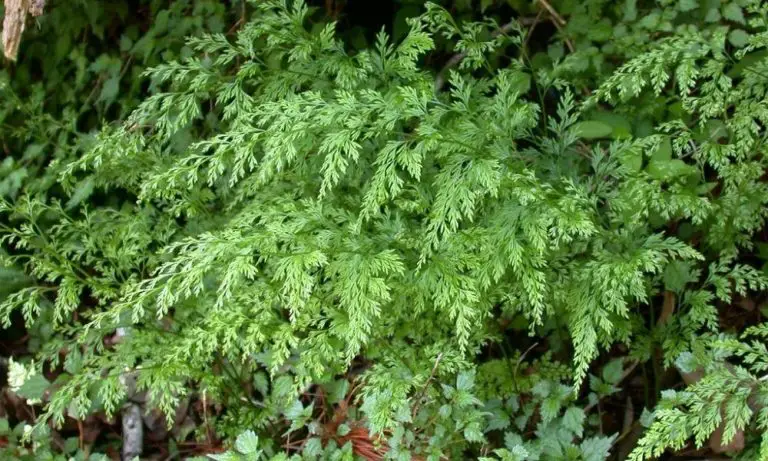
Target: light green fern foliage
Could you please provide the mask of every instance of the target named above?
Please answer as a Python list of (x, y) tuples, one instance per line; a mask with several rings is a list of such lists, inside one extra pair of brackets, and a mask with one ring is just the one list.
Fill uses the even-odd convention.
[[(228, 402), (221, 426), (228, 435), (251, 428), (238, 449), (242, 455), (289, 457), (280, 452), (275, 421), (285, 421), (312, 434), (314, 409), (296, 398), (312, 386), (327, 386), (362, 358), (375, 364), (363, 372), (359, 418), (372, 433), (389, 435), (391, 454), (459, 455), (471, 446), (489, 447), (489, 427), (470, 388), (474, 357), (497, 337), (493, 316), (522, 318), (528, 331), (537, 332), (557, 320), (572, 339), (572, 374), (530, 386), (536, 405), (517, 408), (505, 397), (505, 412), (541, 415), (540, 433), (558, 432), (550, 444), (528, 440), (511, 430), (497, 455), (503, 460), (540, 456), (604, 459), (614, 439), (584, 434), (585, 410), (572, 404), (599, 353), (616, 344), (649, 339), (643, 312), (660, 289), (678, 286), (683, 311), (665, 331), (683, 331), (682, 339), (665, 345), (670, 359), (694, 346), (694, 336), (706, 329), (718, 334), (714, 301), (766, 285), (757, 270), (731, 262), (763, 222), (768, 194), (759, 178), (764, 120), (762, 60), (746, 66), (740, 79), (722, 74), (730, 62), (722, 44), (726, 32), (708, 38), (695, 34), (663, 39), (653, 51), (638, 56), (606, 81), (590, 102), (634, 97), (648, 87), (663, 91), (673, 67), (683, 107), (696, 116), (666, 124), (661, 132), (640, 139), (600, 140), (583, 117), (575, 92), (551, 73), (532, 74), (523, 53), (501, 69), (493, 69), (485, 57), (502, 49), (518, 50), (525, 40), (520, 27), (494, 36), (495, 23), (456, 24), (446, 11), (433, 5), (409, 23), (411, 31), (397, 44), (380, 32), (374, 48), (350, 51), (336, 36), (333, 24), (313, 23), (311, 10), (302, 2), (258, 1), (257, 14), (232, 37), (216, 34), (190, 40), (191, 56), (147, 71), (157, 92), (145, 99), (126, 124), (104, 128), (87, 153), (66, 166), (59, 180), (67, 187), (87, 179), (96, 189), (130, 196), (128, 204), (67, 211), (57, 204), (29, 198), (3, 206), (14, 226), (4, 229), (5, 240), (35, 278), (35, 284), (0, 305), (4, 319), (19, 308), (29, 322), (48, 315), (62, 334), (43, 354), (54, 362), (65, 344), (80, 357), (58, 385), (41, 423), (102, 408), (113, 414), (127, 395), (118, 377), (127, 369), (138, 370), (138, 387), (170, 417), (181, 399), (196, 391)], [(453, 41), (465, 58), (451, 71), (444, 91), (435, 90), (435, 76), (421, 65), (437, 36)], [(652, 223), (683, 220), (708, 231), (705, 250), (718, 256), (706, 275), (697, 265), (706, 256)], [(671, 437), (654, 425), (635, 456), (649, 456), (694, 434), (701, 439), (712, 426), (689, 422), (691, 413), (674, 409), (693, 431)], [(753, 362), (738, 377), (740, 384), (760, 369), (759, 346), (733, 350)], [(693, 409), (717, 381), (703, 381), (682, 400), (684, 408)], [(562, 95), (555, 109), (527, 98), (533, 84), (540, 95), (555, 89)], [(118, 344), (105, 348), (103, 338), (123, 325), (139, 326)], [(734, 402), (730, 431), (745, 427), (751, 415)], [(764, 45), (765, 35), (755, 34), (738, 58)], [(723, 188), (714, 195), (706, 168), (714, 169)], [(702, 140), (694, 136), (714, 120), (720, 127)], [(703, 354), (713, 358), (715, 342), (708, 342)], [(38, 221), (58, 223), (43, 233)], [(313, 457), (328, 448), (311, 444)], [(661, 406), (657, 421), (671, 421)], [(650, 352), (640, 348), (633, 353), (643, 360)], [(670, 277), (684, 267), (688, 277)], [(729, 143), (714, 141), (725, 132)]]

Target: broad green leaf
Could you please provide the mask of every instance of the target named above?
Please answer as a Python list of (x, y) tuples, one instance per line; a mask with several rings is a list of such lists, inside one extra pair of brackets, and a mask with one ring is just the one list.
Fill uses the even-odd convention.
[(631, 172), (637, 172), (641, 170), (643, 162), (643, 157), (642, 153), (638, 150), (634, 149), (627, 149), (621, 154), (620, 159), (621, 164)]
[(110, 102), (114, 100), (117, 95), (119, 91), (120, 78), (119, 76), (115, 76), (106, 80), (104, 83), (98, 100), (102, 102)]
[(562, 423), (564, 427), (574, 433), (578, 437), (583, 437), (584, 424), (586, 416), (583, 410), (577, 407), (569, 407), (566, 411), (563, 417)]
[(731, 2), (722, 7), (722, 16), (726, 19), (741, 24), (745, 24), (746, 22), (742, 9), (736, 2)]
[(322, 454), (323, 449), (322, 446), (322, 440), (318, 437), (311, 437), (305, 444), (303, 448), (302, 452), (305, 456), (316, 457)]
[(711, 7), (708, 11), (705, 17), (705, 21), (711, 23), (717, 22), (721, 19), (721, 15), (719, 10), (715, 7)]
[(728, 38), (729, 42), (734, 46), (738, 48), (741, 48), (747, 45), (750, 37), (748, 33), (741, 29), (735, 29), (730, 31)]
[(685, 12), (691, 11), (699, 6), (699, 2), (696, 0), (680, 0), (678, 4), (678, 7), (680, 11)]
[(474, 386), (475, 374), (474, 370), (469, 371), (464, 371), (460, 373), (457, 378), (457, 390), (462, 391), (467, 391), (471, 390)]
[(616, 436), (615, 435), (610, 437), (595, 437), (589, 438), (583, 441), (580, 446), (583, 458), (584, 461), (604, 461), (608, 456)]
[(255, 454), (259, 452), (259, 438), (253, 430), (248, 430), (238, 436), (235, 443), (235, 447), (237, 451), (245, 455), (250, 455)]
[(542, 401), (540, 410), (543, 424), (547, 424), (548, 423), (558, 416), (560, 410), (562, 405), (560, 399), (555, 396), (550, 396)]
[(616, 385), (621, 379), (623, 372), (623, 359), (614, 359), (604, 366), (602, 373), (602, 377), (605, 382)]
[(624, 15), (623, 20), (626, 22), (631, 22), (636, 20), (637, 16), (637, 0), (625, 0), (624, 8), (623, 12)]
[(676, 293), (681, 293), (685, 285), (696, 280), (696, 279), (692, 273), (692, 264), (686, 261), (675, 260), (669, 263), (666, 268), (663, 276), (665, 288)]
[(591, 115), (592, 120), (604, 123), (612, 128), (611, 134), (613, 138), (620, 139), (628, 138), (632, 136), (632, 126), (629, 120), (623, 115), (611, 112), (596, 112)]
[(82, 203), (85, 200), (90, 197), (94, 189), (95, 183), (93, 176), (89, 176), (78, 183), (66, 204), (66, 208), (70, 210)]
[(697, 173), (697, 169), (681, 160), (677, 159), (666, 161), (652, 160), (649, 163), (647, 169), (648, 174), (654, 179), (667, 181), (675, 178), (686, 177)]
[(30, 400), (41, 400), (43, 397), (50, 384), (41, 374), (35, 374), (25, 381), (19, 390), (18, 394)]
[(327, 394), (328, 402), (332, 404), (336, 404), (342, 401), (346, 397), (349, 387), (349, 381), (346, 379), (341, 379), (339, 380), (335, 380), (323, 386)]
[(605, 138), (610, 136), (614, 129), (609, 125), (603, 122), (593, 120), (591, 121), (586, 121), (577, 123), (574, 128), (576, 133), (582, 138), (589, 139)]

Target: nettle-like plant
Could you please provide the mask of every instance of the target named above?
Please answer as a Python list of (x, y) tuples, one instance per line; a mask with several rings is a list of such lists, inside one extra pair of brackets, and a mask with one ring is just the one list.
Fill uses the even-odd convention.
[[(577, 94), (551, 72), (530, 72), (523, 28), (486, 22), (457, 24), (446, 11), (433, 5), (409, 22), (410, 32), (395, 44), (382, 31), (371, 49), (350, 51), (336, 36), (333, 24), (316, 24), (304, 2), (258, 1), (256, 15), (232, 36), (212, 35), (189, 40), (192, 56), (147, 71), (157, 89), (123, 124), (104, 128), (89, 151), (65, 167), (59, 179), (66, 188), (87, 180), (98, 190), (127, 197), (126, 205), (65, 209), (56, 202), (27, 197), (2, 207), (12, 225), (2, 228), (10, 262), (24, 264), (35, 283), (7, 299), (0, 308), (5, 321), (18, 309), (29, 324), (49, 321), (60, 334), (45, 344), (40, 363), (65, 366), (39, 425), (99, 410), (114, 414), (128, 396), (127, 369), (150, 402), (170, 418), (185, 397), (218, 400), (227, 408), (216, 424), (227, 437), (249, 429), (222, 459), (383, 458), (400, 459), (605, 459), (615, 438), (601, 436), (586, 414), (623, 379), (623, 361), (609, 366), (600, 379), (588, 374), (595, 358), (618, 343), (632, 344), (630, 363), (648, 359), (655, 343), (663, 343), (669, 365), (682, 356), (689, 373), (704, 365), (706, 375), (681, 394), (667, 394), (634, 458), (650, 457), (693, 436), (702, 444), (721, 424), (720, 410), (702, 417), (694, 413), (714, 390), (732, 389), (739, 400), (716, 393), (725, 408), (725, 438), (748, 427), (752, 394), (763, 395), (764, 345), (718, 335), (716, 299), (727, 303), (735, 293), (766, 288), (765, 276), (736, 259), (763, 223), (768, 195), (762, 182), (764, 121), (763, 61), (745, 62), (740, 79), (726, 78), (727, 55), (714, 39), (676, 36), (632, 61), (605, 82), (582, 109)], [(648, 79), (661, 92), (672, 64), (695, 128), (681, 118), (648, 137), (610, 141), (601, 124), (582, 115), (600, 101), (641, 93)], [(568, 373), (520, 380), (524, 355), (494, 363), (509, 366), (502, 379), (477, 358), (508, 332), (498, 318), (534, 335), (562, 328), (570, 338)], [(438, 38), (454, 43), (458, 58), (444, 85), (421, 63)], [(679, 220), (710, 233), (705, 249), (657, 224)], [(645, 313), (665, 290), (663, 319), (649, 326)], [(693, 132), (720, 120), (720, 127), (698, 142)], [(765, 45), (765, 32), (752, 36), (744, 54)], [(593, 392), (587, 404), (576, 402), (587, 379)], [(745, 364), (727, 364), (722, 348)], [(543, 97), (552, 89), (561, 95), (555, 104)], [(478, 398), (475, 385), (496, 393)], [(671, 317), (669, 298), (682, 307)], [(131, 331), (109, 341), (118, 327)], [(758, 430), (765, 431), (765, 418), (757, 416)]]
[(679, 308), (661, 336), (668, 362), (675, 360), (688, 386), (684, 392), (664, 391), (655, 421), (633, 454), (632, 460), (661, 455), (666, 447), (682, 448), (692, 437), (700, 447), (708, 440), (715, 451), (743, 451), (746, 439), (763, 440), (740, 454), (746, 459), (768, 459), (768, 415), (766, 408), (766, 324), (751, 327), (743, 332), (720, 333), (716, 302), (730, 303), (734, 295), (746, 296), (748, 290), (766, 290), (766, 274), (738, 260), (755, 252), (754, 235), (765, 226), (768, 186), (763, 179), (766, 165), (765, 145), (768, 116), (765, 106), (768, 63), (766, 58), (768, 7), (760, 2), (742, 2), (745, 10), (733, 3), (723, 8), (731, 13), (731, 20), (755, 32), (724, 26), (701, 31), (693, 29), (660, 40), (652, 50), (631, 60), (610, 77), (594, 95), (594, 100), (605, 100), (615, 104), (633, 99), (652, 89), (657, 98), (676, 93), (680, 116), (660, 125), (658, 130), (670, 141), (664, 157), (653, 155), (646, 169), (650, 180), (645, 187), (655, 187), (658, 180), (688, 200), (706, 200), (707, 208), (700, 216), (692, 212), (662, 217), (666, 220), (675, 218), (688, 226), (688, 238), (699, 240), (713, 260), (707, 267), (685, 266), (666, 282), (671, 309)]

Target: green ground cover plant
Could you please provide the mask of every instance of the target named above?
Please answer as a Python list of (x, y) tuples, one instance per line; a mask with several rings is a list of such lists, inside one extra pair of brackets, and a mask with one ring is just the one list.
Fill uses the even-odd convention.
[[(25, 35), (18, 62), (0, 72), (0, 139), (6, 152), (0, 183), (4, 290), (0, 313), (4, 328), (25, 334), (5, 344), (7, 382), (0, 424), (0, 454), (11, 459), (106, 459), (120, 457), (120, 415), (128, 405), (140, 405), (147, 432), (141, 459), (298, 460), (642, 460), (714, 453), (744, 460), (768, 459), (767, 265), (765, 145), (768, 116), (768, 5), (758, 1), (403, 1), (377, 3), (379, 18), (352, 2), (258, 1), (90, 2), (50, 3), (37, 28)], [(77, 8), (88, 13), (66, 22)]]

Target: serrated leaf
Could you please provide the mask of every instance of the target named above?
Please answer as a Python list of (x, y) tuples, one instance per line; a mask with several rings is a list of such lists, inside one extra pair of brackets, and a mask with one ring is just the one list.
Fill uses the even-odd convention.
[(691, 262), (676, 260), (669, 263), (665, 269), (663, 277), (665, 288), (668, 290), (679, 294), (687, 284), (696, 280), (693, 274)]
[(76, 453), (79, 447), (80, 440), (76, 437), (70, 437), (65, 440), (63, 450), (65, 454), (70, 455)]
[(229, 451), (224, 453), (218, 454), (208, 454), (207, 456), (212, 459), (216, 461), (243, 461), (242, 456), (232, 451)]
[(571, 407), (566, 410), (562, 420), (563, 427), (564, 427), (573, 433), (578, 437), (582, 437), (583, 435), (584, 424), (586, 417), (583, 409), (576, 407)]
[(623, 10), (624, 14), (623, 19), (626, 22), (634, 22), (637, 18), (637, 0), (625, 0), (625, 2)]
[(316, 457), (322, 454), (323, 448), (321, 439), (317, 437), (311, 437), (305, 444), (301, 453), (305, 456)]
[(655, 416), (654, 412), (650, 411), (646, 408), (643, 408), (643, 410), (639, 419), (640, 424), (645, 428), (649, 428), (653, 422)]
[(536, 383), (533, 387), (531, 391), (534, 395), (540, 398), (544, 398), (548, 396), (551, 392), (551, 382), (543, 380)]
[(746, 23), (742, 8), (737, 4), (734, 1), (725, 5), (722, 9), (722, 15), (725, 19), (742, 24)]
[(562, 405), (560, 399), (555, 396), (551, 396), (543, 400), (541, 404), (540, 411), (542, 421), (545, 425), (551, 421), (558, 416), (560, 410)]
[(328, 402), (332, 404), (336, 404), (342, 401), (345, 397), (348, 391), (349, 387), (349, 381), (345, 379), (339, 379), (341, 380), (336, 380), (323, 386), (326, 391)]
[(463, 434), (467, 441), (474, 442), (480, 442), (484, 441), (484, 436), (481, 430), (480, 431), (479, 425), (475, 423), (471, 423), (464, 429)]
[(250, 455), (255, 454), (259, 452), (259, 438), (253, 430), (248, 430), (238, 436), (235, 443), (235, 447), (238, 452), (245, 455)]
[(460, 391), (466, 391), (471, 390), (474, 386), (475, 373), (473, 369), (469, 371), (464, 371), (460, 373), (457, 378), (457, 385), (456, 389)]
[(263, 395), (267, 395), (268, 393), (269, 386), (266, 374), (260, 371), (253, 374), (253, 384), (255, 389)]
[(93, 176), (89, 176), (78, 183), (66, 204), (66, 209), (70, 210), (78, 205), (91, 196), (94, 189), (95, 183)]
[(611, 447), (616, 436), (609, 437), (595, 437), (589, 438), (583, 441), (580, 446), (582, 453), (583, 461), (603, 461), (607, 459), (610, 452)]

